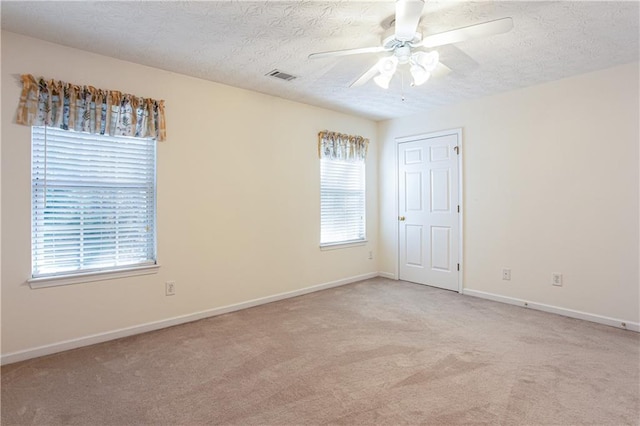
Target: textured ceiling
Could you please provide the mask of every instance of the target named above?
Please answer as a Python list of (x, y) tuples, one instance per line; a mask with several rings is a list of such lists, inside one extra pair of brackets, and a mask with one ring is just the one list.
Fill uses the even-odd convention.
[[(454, 71), (443, 77), (433, 78), (421, 87), (402, 87), (400, 75), (395, 76), (389, 90), (380, 89), (371, 81), (359, 88), (347, 87), (377, 61), (378, 54), (372, 54), (326, 59), (308, 60), (307, 55), (314, 52), (379, 45), (383, 29), (380, 23), (394, 13), (394, 1), (363, 2), (359, 1), (179, 1), (35, 2), (6, 0), (1, 3), (1, 29), (125, 60), (378, 120), (413, 114), (429, 108), (515, 89), (639, 60), (640, 4), (635, 1), (616, 2), (566, 1), (559, 2), (487, 1), (474, 2), (427, 1), (419, 27), (425, 35), (505, 17), (513, 17), (514, 29), (508, 33), (439, 48), (441, 61)], [(275, 68), (299, 77), (289, 82), (273, 79), (264, 75)], [(405, 71), (405, 82), (410, 79)]]

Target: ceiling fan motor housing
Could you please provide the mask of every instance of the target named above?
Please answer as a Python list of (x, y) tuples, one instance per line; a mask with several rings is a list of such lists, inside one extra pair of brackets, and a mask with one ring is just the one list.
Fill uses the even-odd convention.
[(381, 43), (384, 48), (388, 50), (392, 50), (398, 46), (405, 44), (415, 44), (419, 43), (422, 39), (422, 32), (415, 32), (413, 39), (406, 41), (398, 40), (392, 27), (383, 33)]
[(409, 45), (407, 44), (403, 44), (403, 45), (396, 47), (394, 51), (394, 55), (398, 58), (398, 62), (401, 64), (405, 64), (409, 62), (411, 55), (411, 49)]

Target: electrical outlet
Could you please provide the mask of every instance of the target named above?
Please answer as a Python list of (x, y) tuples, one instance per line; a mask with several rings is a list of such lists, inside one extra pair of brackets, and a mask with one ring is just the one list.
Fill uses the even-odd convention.
[(374, 259), (373, 258), (373, 252), (371, 251), (369, 251), (368, 258), (370, 260)]
[(170, 296), (175, 295), (175, 282), (173, 281), (167, 281), (165, 284), (165, 290), (166, 296)]
[(561, 286), (563, 285), (563, 281), (562, 274), (560, 273), (552, 273), (552, 285), (557, 286)]
[(502, 280), (511, 280), (511, 269), (505, 268), (503, 268), (502, 271)]

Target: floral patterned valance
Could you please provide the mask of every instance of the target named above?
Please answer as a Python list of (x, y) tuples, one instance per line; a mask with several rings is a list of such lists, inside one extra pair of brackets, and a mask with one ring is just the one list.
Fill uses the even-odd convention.
[(115, 91), (97, 89), (91, 86), (80, 86), (60, 81), (40, 79), (36, 80), (32, 75), (21, 75), (23, 87), (17, 114), (16, 123), (31, 126), (50, 126), (68, 130), (117, 136), (151, 137), (164, 142), (166, 135), (164, 101), (144, 98)]
[(323, 131), (318, 133), (318, 151), (320, 159), (328, 159), (355, 162), (365, 162), (369, 140), (361, 136), (356, 136), (327, 131)]

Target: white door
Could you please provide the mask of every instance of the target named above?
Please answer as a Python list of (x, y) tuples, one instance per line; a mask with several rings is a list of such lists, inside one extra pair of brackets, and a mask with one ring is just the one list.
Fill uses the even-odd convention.
[(399, 279), (456, 291), (459, 291), (459, 215), (458, 133), (434, 137), (425, 137), (398, 144), (399, 223)]

